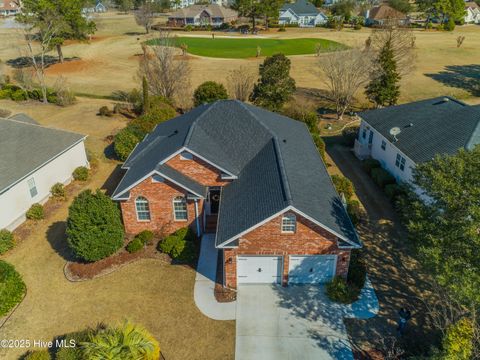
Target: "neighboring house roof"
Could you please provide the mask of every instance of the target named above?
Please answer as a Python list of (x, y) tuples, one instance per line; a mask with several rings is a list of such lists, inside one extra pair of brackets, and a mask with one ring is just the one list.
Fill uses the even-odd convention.
[(0, 10), (11, 10), (9, 11), (15, 10), (19, 10), (20, 8), (20, 7), (17, 2), (18, 1), (8, 0), (2, 1), (0, 0)]
[(472, 10), (475, 9), (480, 9), (480, 7), (477, 3), (473, 2), (465, 2), (465, 9), (471, 8)]
[[(217, 245), (224, 244), (250, 228), (285, 209), (292, 209), (351, 244), (360, 245), (356, 233), (304, 123), (234, 100), (225, 100), (197, 107), (188, 113), (158, 125), (135, 149), (124, 164), (127, 171), (113, 195), (113, 199), (124, 199), (130, 189), (153, 173), (165, 171), (167, 160), (182, 151), (188, 151), (209, 161), (220, 169), (236, 178), (233, 182), (223, 188), (218, 220)], [(174, 180), (187, 188), (193, 186), (173, 174)], [(197, 188), (197, 194), (202, 188)]]
[(30, 174), (55, 158), (79, 142), (84, 140), (86, 136), (79, 134), (45, 127), (18, 120), (0, 118), (0, 194), (4, 192)]
[(387, 5), (380, 5), (374, 7), (369, 11), (368, 18), (374, 20), (397, 19), (405, 19), (407, 18), (405, 14)]
[[(390, 141), (401, 151), (416, 163), (420, 163), (431, 160), (437, 154), (455, 154), (460, 148), (471, 149), (480, 142), (480, 105), (470, 106), (453, 98), (445, 97), (439, 97), (411, 103), (363, 112), (357, 114)], [(394, 127), (399, 127), (401, 131), (396, 137), (397, 141), (390, 134), (390, 130)]]
[(179, 9), (171, 14), (168, 18), (179, 18), (183, 19), (186, 18), (193, 18), (199, 15), (205, 10), (211, 17), (218, 18), (224, 18), (237, 17), (237, 13), (235, 10), (214, 4), (208, 4), (206, 5), (193, 5), (183, 8)]
[(289, 9), (295, 13), (295, 14), (300, 16), (305, 15), (310, 15), (315, 16), (321, 12), (311, 3), (306, 0), (298, 0), (294, 3), (287, 3), (281, 7), (281, 12), (288, 11)]

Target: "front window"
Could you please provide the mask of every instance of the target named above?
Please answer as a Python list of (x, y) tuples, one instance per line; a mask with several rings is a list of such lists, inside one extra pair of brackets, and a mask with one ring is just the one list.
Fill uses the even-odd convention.
[(296, 219), (295, 215), (291, 214), (287, 214), (283, 216), (282, 221), (281, 229), (282, 233), (294, 233), (296, 230)]
[(143, 197), (138, 197), (135, 202), (137, 217), (138, 221), (149, 221), (151, 218), (150, 214), (149, 203), (147, 199)]
[(401, 171), (403, 171), (405, 167), (406, 159), (402, 156), (399, 154), (397, 154), (396, 159), (395, 166), (399, 168), (400, 168)]
[(32, 198), (36, 196), (38, 193), (38, 191), (35, 182), (34, 178), (30, 178), (27, 182), (30, 194)]
[(179, 196), (174, 199), (173, 202), (174, 213), (174, 217), (176, 221), (182, 221), (187, 220), (187, 205), (185, 197)]

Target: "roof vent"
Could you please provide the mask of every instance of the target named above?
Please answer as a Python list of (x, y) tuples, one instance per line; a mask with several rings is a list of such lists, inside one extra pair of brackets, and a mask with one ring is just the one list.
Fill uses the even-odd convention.
[(401, 129), (398, 127), (394, 127), (392, 128), (391, 128), (389, 132), (390, 134), (393, 138), (395, 142), (398, 141), (397, 137), (395, 137), (401, 133)]
[(415, 125), (413, 123), (409, 123), (408, 127), (412, 127)]
[(441, 100), (443, 100), (443, 102), (448, 102), (451, 100), (447, 97), (445, 97)]
[(285, 139), (283, 139), (283, 143), (287, 143), (287, 140)]
[(178, 130), (174, 130), (174, 134), (178, 134), (180, 132)]

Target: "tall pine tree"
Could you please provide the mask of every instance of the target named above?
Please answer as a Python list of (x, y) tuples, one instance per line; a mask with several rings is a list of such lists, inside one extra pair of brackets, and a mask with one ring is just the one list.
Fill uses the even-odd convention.
[(377, 107), (394, 105), (397, 103), (400, 93), (400, 89), (399, 82), (401, 78), (397, 70), (397, 65), (394, 56), (393, 46), (391, 40), (387, 40), (380, 52), (377, 61), (377, 66), (372, 79), (366, 88), (366, 95), (369, 100), (376, 104)]

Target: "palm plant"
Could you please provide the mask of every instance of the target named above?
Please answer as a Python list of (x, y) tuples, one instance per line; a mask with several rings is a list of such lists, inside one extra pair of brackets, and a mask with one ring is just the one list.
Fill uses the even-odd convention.
[(125, 321), (120, 327), (102, 329), (91, 335), (88, 342), (81, 343), (85, 357), (90, 360), (155, 360), (159, 359), (160, 350), (158, 342), (155, 339), (146, 329), (138, 325)]

